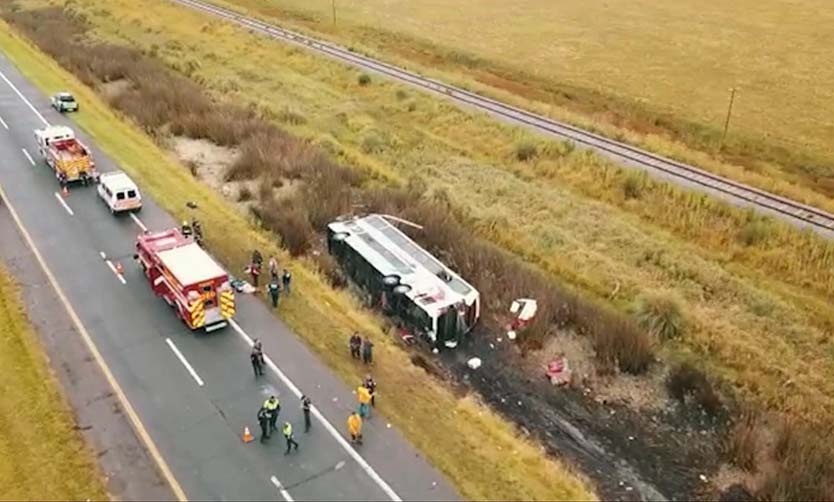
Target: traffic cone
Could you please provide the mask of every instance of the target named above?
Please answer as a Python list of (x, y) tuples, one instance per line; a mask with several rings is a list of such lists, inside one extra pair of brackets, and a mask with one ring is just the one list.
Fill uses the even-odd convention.
[(254, 440), (254, 438), (251, 433), (248, 427), (249, 426), (245, 426), (243, 432), (242, 439), (244, 443), (248, 443)]
[(116, 272), (120, 275), (124, 274), (123, 273), (123, 268), (120, 262), (116, 262), (115, 266)]
[(69, 194), (67, 185), (65, 184), (62, 189), (62, 195), (64, 198), (68, 197)]

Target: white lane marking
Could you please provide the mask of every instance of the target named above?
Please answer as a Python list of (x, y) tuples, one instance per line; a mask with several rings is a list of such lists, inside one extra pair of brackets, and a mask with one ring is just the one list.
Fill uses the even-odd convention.
[(106, 260), (106, 263), (111, 270), (116, 276), (123, 285), (126, 284), (126, 280), (122, 274), (118, 271), (111, 260)]
[(6, 76), (1, 70), (0, 72), (0, 76), (9, 86), (34, 113), (43, 123), (45, 126), (49, 126), (50, 124), (44, 117), (32, 104), (18, 89)]
[(286, 502), (293, 502), (293, 499), (277, 478), (274, 474), (270, 479), (273, 484), (277, 487), (282, 496)]
[(5, 129), (9, 130), (9, 126), (7, 124), (3, 119), (1, 115), (0, 117), (0, 123)]
[(74, 212), (66, 202), (62, 196), (58, 192), (54, 192), (54, 195), (56, 198), (65, 209), (71, 216), (74, 216)]
[(36, 259), (83, 340), (87, 348), (94, 358), (109, 384), (114, 391), (122, 407), (126, 412), (135, 431), (145, 444), (149, 453), (157, 464), (172, 490), (178, 501), (184, 502), (188, 500), (186, 495), (130, 402), (83, 324), (35, 244), (16, 211), (11, 204), (1, 185), (0, 187), (0, 197), (23, 237)]
[(29, 153), (25, 148), (21, 148), (22, 151), (25, 156), (31, 165), (34, 166), (35, 164), (35, 162)]
[[(316, 418), (343, 448), (359, 465), (362, 469), (386, 494), (393, 502), (401, 502), (401, 498), (388, 484), (348, 442), (315, 406), (311, 406), (311, 411)], [(265, 355), (266, 364), (270, 367), (295, 396), (300, 399), (302, 393), (298, 388), (278, 367), (271, 359), (270, 357)], [(230, 319), (229, 322), (233, 329), (247, 342), (250, 347), (254, 345), (253, 339), (239, 326), (235, 320)]]
[(138, 227), (144, 232), (148, 230), (144, 223), (133, 213), (131, 211), (130, 216), (131, 218)]
[(186, 368), (200, 387), (204, 385), (203, 381), (199, 376), (194, 369), (179, 350), (170, 338), (166, 338), (166, 342), (171, 349)]

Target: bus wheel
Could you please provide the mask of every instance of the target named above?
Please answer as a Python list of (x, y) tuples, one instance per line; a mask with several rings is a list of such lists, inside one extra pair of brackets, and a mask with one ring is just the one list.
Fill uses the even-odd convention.
[(399, 284), (393, 288), (393, 293), (399, 295), (403, 295), (411, 291), (411, 287), (409, 285), (405, 284)]
[(383, 278), (383, 284), (390, 287), (395, 286), (399, 284), (401, 279), (398, 275), (388, 275)]

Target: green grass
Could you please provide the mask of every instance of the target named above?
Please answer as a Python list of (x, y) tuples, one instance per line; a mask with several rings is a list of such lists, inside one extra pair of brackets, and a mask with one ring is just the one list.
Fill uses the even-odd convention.
[(0, 365), (3, 375), (0, 381), (0, 500), (104, 500), (108, 496), (92, 454), (87, 448), (74, 426), (73, 416), (59, 389), (58, 384), (49, 369), (49, 363), (27, 319), (20, 301), (17, 288), (5, 269), (0, 268)]
[[(182, 69), (187, 61), (200, 62), (191, 76), (219, 95), (243, 104), (252, 103), (277, 115), (288, 107), (307, 118), (303, 124), (282, 126), (329, 148), (340, 162), (372, 174), (383, 182), (420, 178), (429, 189), (454, 194), (454, 202), (478, 222), (476, 232), (546, 271), (552, 277), (626, 310), (643, 291), (669, 290), (679, 297), (688, 316), (687, 336), (663, 349), (672, 355), (697, 357), (712, 373), (731, 383), (744, 397), (767, 407), (790, 411), (810, 420), (834, 421), (834, 347), (831, 336), (834, 319), (828, 300), (834, 295), (834, 247), (815, 236), (771, 222), (753, 231), (745, 230), (757, 218), (711, 199), (649, 180), (639, 180), (639, 193), (625, 193), (630, 174), (591, 154), (560, 143), (549, 142), (411, 91), (403, 100), (403, 88), (377, 80), (359, 86), (357, 72), (159, 0), (143, 0), (147, 8), (165, 15), (144, 17), (129, 0), (77, 0), (72, 4), (90, 19), (98, 36), (151, 50), (173, 67)], [(518, 161), (518, 146), (536, 143), (536, 157)], [(787, 381), (794, 385), (792, 393), (783, 392)]]
[[(398, 348), (393, 339), (380, 331), (379, 320), (362, 310), (354, 299), (347, 294), (330, 289), (307, 261), (293, 261), (279, 250), (272, 236), (256, 228), (216, 194), (198, 182), (136, 127), (117, 115), (90, 89), (84, 86), (45, 55), (14, 34), (6, 24), (0, 24), (0, 41), (6, 54), (32, 82), (46, 93), (60, 87), (70, 89), (85, 105), (75, 118), (105, 152), (110, 155), (164, 208), (177, 218), (187, 218), (186, 201), (196, 201), (200, 208), (198, 216), (203, 223), (210, 248), (232, 270), (241, 270), (251, 249), (258, 248), (265, 255), (275, 254), (282, 263), (291, 263), (297, 290), (303, 294), (288, 298), (282, 309), (282, 317), (345, 382), (355, 382), (363, 372), (345, 353), (345, 342), (352, 331), (359, 331), (375, 336), (378, 352), (375, 377), (387, 387), (398, 391), (386, 396), (383, 412), (427, 458), (450, 478), (464, 497), (470, 499), (585, 499), (593, 497), (587, 486), (560, 464), (545, 457), (539, 447), (519, 437), (510, 425), (472, 398), (459, 399), (442, 385), (411, 364), (406, 353)], [(231, 73), (220, 71), (216, 76), (230, 90)], [(437, 423), (443, 423), (445, 434), (437, 434)], [(160, 38), (161, 47), (175, 47), (174, 43), (166, 44)], [(134, 14), (123, 19), (129, 23), (135, 21)], [(273, 104), (282, 108), (289, 104), (282, 101)], [(234, 240), (217, 237), (235, 235)]]
[[(741, 0), (734, 2), (679, 0), (669, 2), (618, 0), (599, 2), (532, 0), (420, 0), (336, 0), (337, 24), (332, 24), (330, 0), (212, 0), (218, 4), (237, 9), (337, 41), (345, 45), (496, 96), (702, 166), (725, 175), (807, 201), (827, 202), (819, 194), (834, 195), (834, 155), (830, 147), (834, 93), (828, 83), (834, 76), (827, 48), (834, 43), (834, 14), (825, 0), (806, 0), (796, 9), (781, 0)], [(723, 154), (716, 156), (729, 98), (729, 87), (741, 87)]]

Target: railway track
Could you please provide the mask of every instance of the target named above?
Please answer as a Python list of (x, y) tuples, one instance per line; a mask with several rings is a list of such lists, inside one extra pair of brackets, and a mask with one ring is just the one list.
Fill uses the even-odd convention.
[(683, 185), (716, 194), (732, 202), (752, 207), (796, 224), (812, 228), (829, 237), (834, 236), (834, 215), (822, 210), (714, 174), (584, 130), (466, 90), (437, 81), (369, 57), (354, 53), (345, 48), (269, 24), (199, 0), (169, 0), (175, 3), (227, 20), (267, 36), (300, 46), (342, 62), (395, 80), (493, 115), (509, 122), (528, 127), (538, 132), (557, 137), (594, 150), (631, 167), (637, 167)]

